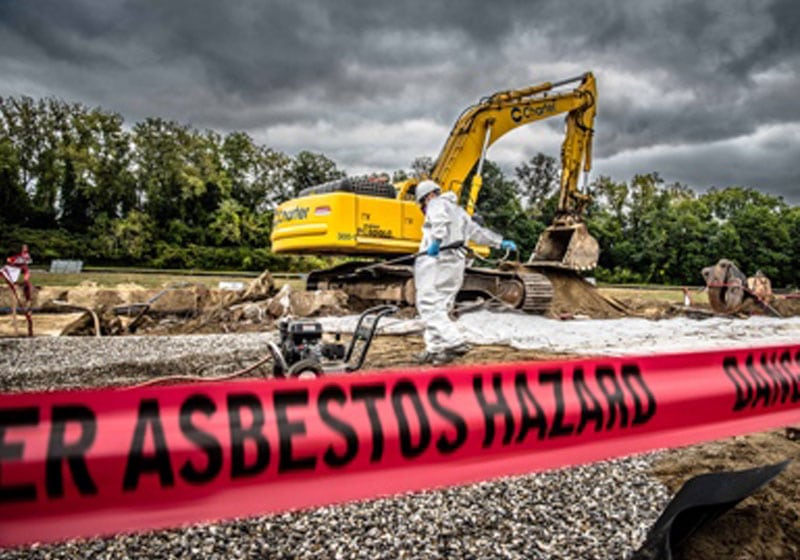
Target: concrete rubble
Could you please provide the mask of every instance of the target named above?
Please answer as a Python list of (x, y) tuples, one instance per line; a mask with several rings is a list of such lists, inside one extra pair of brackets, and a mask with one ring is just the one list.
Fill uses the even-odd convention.
[[(331, 290), (309, 292), (293, 289), (287, 283), (278, 291), (270, 272), (264, 272), (241, 290), (226, 290), (210, 289), (200, 284), (174, 283), (159, 289), (146, 289), (135, 284), (121, 284), (111, 288), (101, 287), (91, 282), (84, 282), (73, 288), (45, 288), (35, 290), (32, 302), (35, 335), (43, 336), (88, 335), (114, 335), (153, 331), (157, 334), (187, 332), (227, 331), (232, 324), (237, 330), (250, 324), (253, 328), (269, 326), (277, 319), (284, 316), (305, 317), (324, 315), (338, 315), (347, 313), (347, 296), (342, 292)], [(24, 320), (9, 313), (0, 317), (0, 336), (24, 336)], [(0, 307), (13, 308), (9, 298), (0, 292)]]

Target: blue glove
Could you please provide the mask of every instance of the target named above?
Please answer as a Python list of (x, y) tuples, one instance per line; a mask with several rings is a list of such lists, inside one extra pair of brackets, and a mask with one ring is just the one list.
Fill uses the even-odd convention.
[(427, 255), (433, 257), (437, 257), (440, 252), (441, 241), (437, 239), (434, 239), (427, 249)]
[(514, 251), (514, 252), (518, 251), (517, 247), (514, 241), (510, 240), (503, 240), (501, 243), (501, 247), (499, 247), (503, 250)]

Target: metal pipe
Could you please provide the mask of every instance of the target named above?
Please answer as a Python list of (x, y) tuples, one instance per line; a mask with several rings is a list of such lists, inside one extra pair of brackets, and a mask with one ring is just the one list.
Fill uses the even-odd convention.
[(588, 73), (581, 74), (581, 75), (563, 80), (556, 82), (551, 83), (551, 88), (555, 88), (572, 82), (584, 80)]
[(482, 171), (485, 160), (486, 155), (491, 134), (492, 121), (487, 119), (486, 124), (486, 131), (477, 170), (476, 173), (478, 176), (482, 176)]

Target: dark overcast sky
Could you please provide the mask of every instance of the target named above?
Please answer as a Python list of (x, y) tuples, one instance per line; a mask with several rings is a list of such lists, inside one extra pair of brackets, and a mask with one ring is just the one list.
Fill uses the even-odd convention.
[[(701, 191), (710, 186), (744, 185), (800, 202), (800, 0), (638, 0), (455, 1), (197, 0), (114, 1), (110, 0), (0, 0), (0, 95), (53, 96), (121, 113), (130, 124), (149, 116), (165, 117), (203, 129), (248, 131), (258, 142), (293, 155), (303, 149), (323, 152), (350, 173), (408, 168), (414, 157), (437, 154), (457, 116), (465, 107), (494, 91), (567, 78), (591, 69), (598, 79), (599, 100), (593, 176), (600, 174), (627, 181), (636, 173), (659, 172), (667, 182), (680, 181)], [(541, 150), (557, 158), (564, 124), (559, 117), (517, 129), (492, 147), (489, 157), (509, 170)]]

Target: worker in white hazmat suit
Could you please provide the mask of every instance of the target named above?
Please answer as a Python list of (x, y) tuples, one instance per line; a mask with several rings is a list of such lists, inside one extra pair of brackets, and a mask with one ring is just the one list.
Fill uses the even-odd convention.
[(426, 253), (416, 258), (414, 272), (417, 311), (425, 325), (425, 352), (416, 357), (420, 363), (444, 364), (472, 349), (449, 316), (457, 294), (463, 284), (466, 253), (464, 249), (446, 250), (440, 248), (462, 241), (465, 246), (470, 241), (483, 245), (517, 251), (513, 241), (503, 240), (502, 236), (476, 224), (468, 213), (458, 205), (456, 195), (450, 191), (442, 195), (439, 187), (434, 181), (426, 180), (419, 183), (416, 188), (416, 199), (425, 215), (419, 251)]

